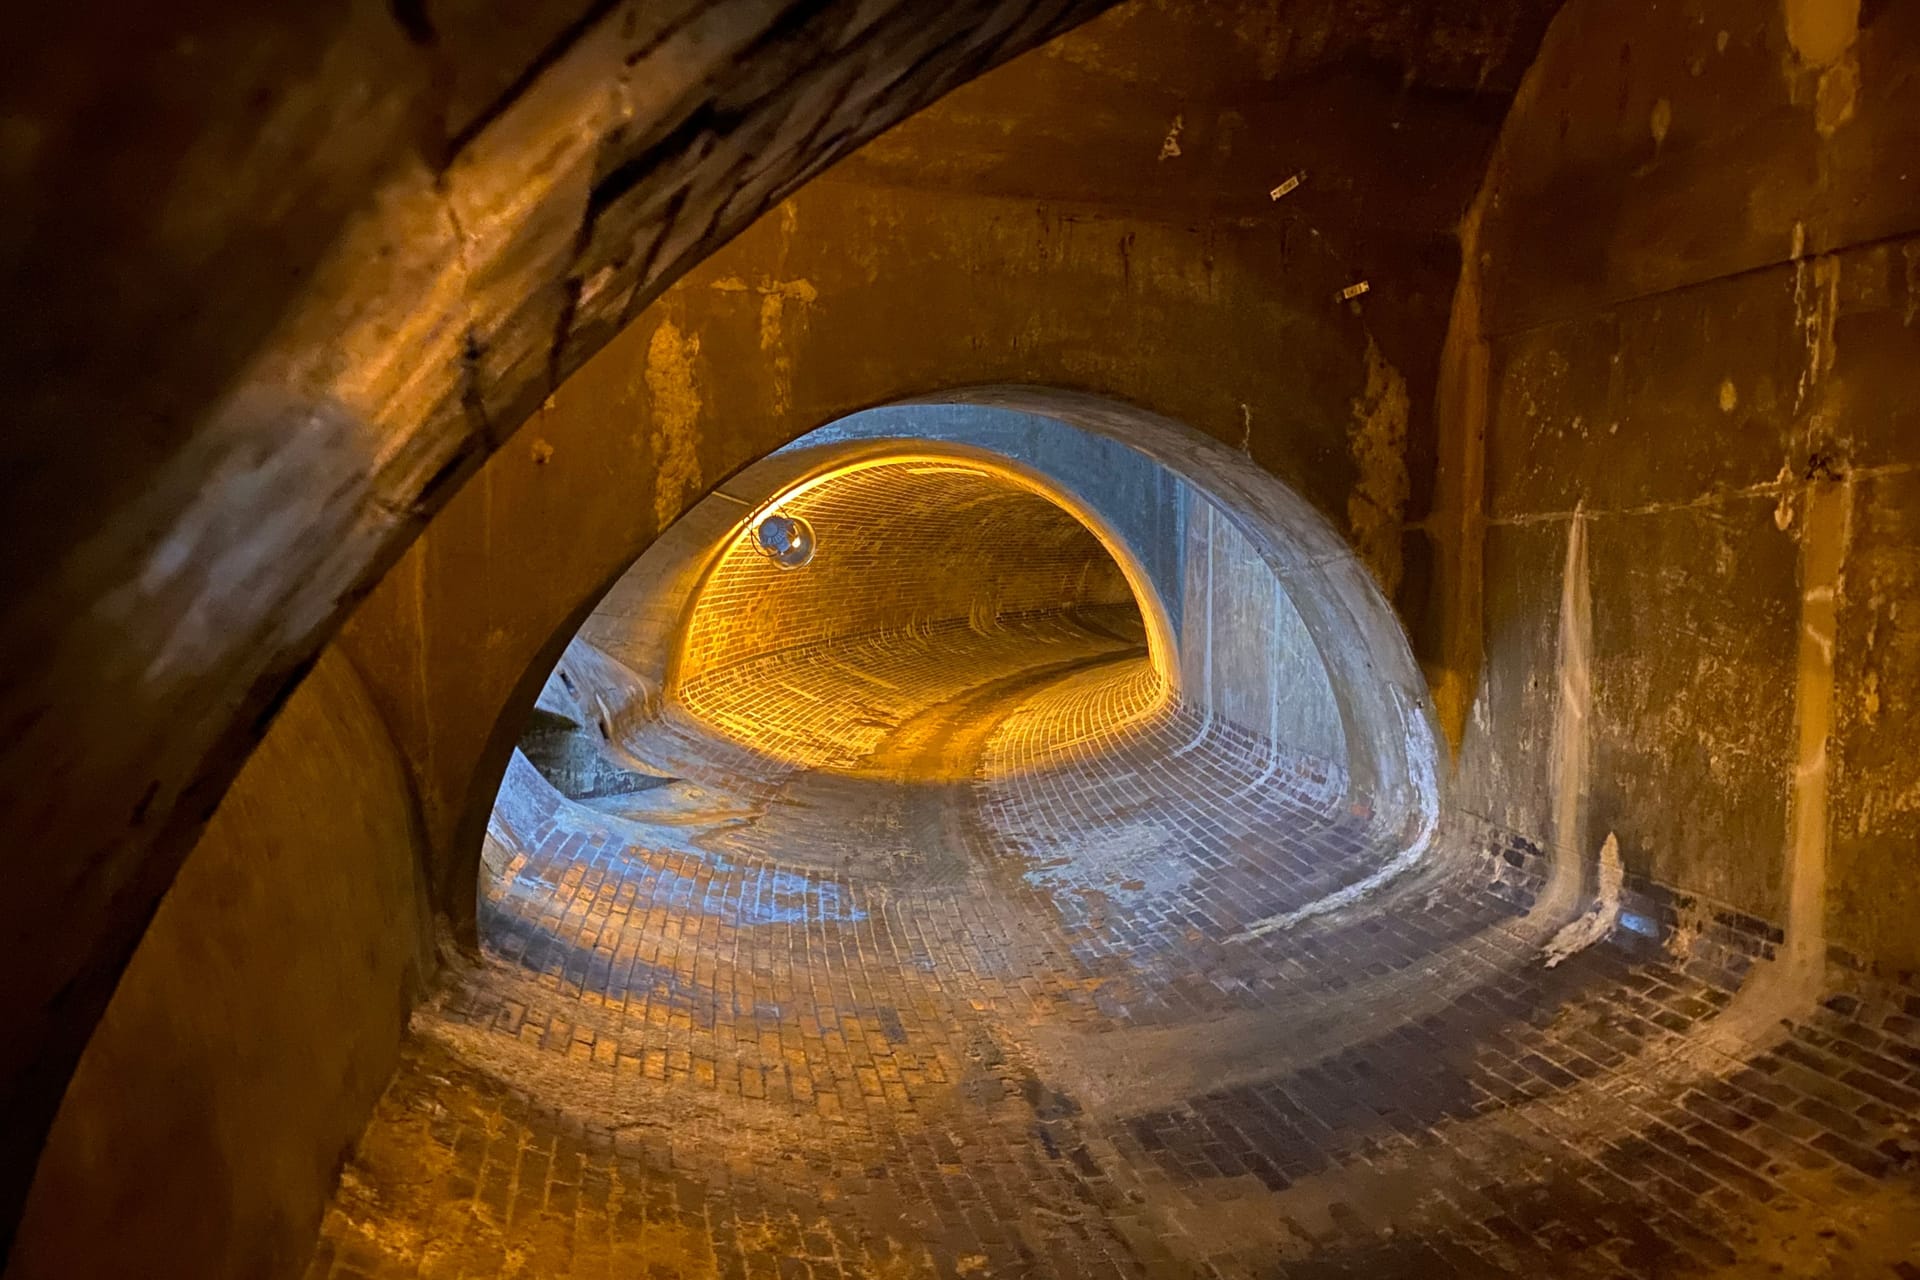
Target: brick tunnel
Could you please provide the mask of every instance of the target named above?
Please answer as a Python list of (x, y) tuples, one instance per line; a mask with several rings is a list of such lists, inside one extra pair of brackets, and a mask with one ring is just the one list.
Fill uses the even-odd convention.
[[(1356, 671), (1384, 690), (1419, 685), (1404, 634), (1369, 575), (1324, 572), (1337, 534), (1245, 459), (1146, 414), (1039, 395), (1021, 412), (996, 403), (912, 405), (853, 415), (750, 467), (682, 516), (608, 591), (548, 675), (494, 799), (477, 880), (482, 955), (424, 1013), (324, 1227), (310, 1275), (644, 1267), (672, 1274), (1191, 1275), (1482, 1275), (1523, 1263), (1566, 1275), (1725, 1274), (1826, 1254), (1842, 1237), (1860, 1269), (1897, 1266), (1913, 1243), (1889, 1177), (1908, 1141), (1903, 996), (1837, 995), (1757, 1058), (1750, 1044), (1794, 1002), (1782, 929), (1625, 879), (1613, 839), (1593, 862), (1448, 814), (1432, 790), (1432, 708), (1404, 696), (1355, 697)], [(1741, 1247), (1708, 1224), (1789, 1217)]]
[[(1380, 683), (1413, 669), (1403, 636), (1377, 590), (1345, 603), (1373, 624), (1316, 636), (1304, 618), (1326, 616), (1327, 576), (1299, 569), (1324, 521), (1297, 537), (1256, 500), (1225, 510), (1222, 498), (1125, 443), (1048, 418), (989, 406), (918, 406), (863, 414), (796, 442), (693, 508), (625, 574), (569, 644), (541, 693), (492, 809), (478, 887), (484, 961), (441, 1006), (396, 1090), (443, 1078), (447, 1048), (497, 1074), (490, 1088), (464, 1077), (451, 1096), (484, 1128), (506, 1090), (594, 1099), (576, 1121), (624, 1135), (605, 1171), (636, 1188), (671, 1171), (702, 1183), (670, 1222), (695, 1267), (769, 1259), (862, 1276), (890, 1266), (897, 1175), (912, 1179), (910, 1267), (1096, 1275), (1176, 1266), (1190, 1244), (1168, 1237), (1142, 1252), (1124, 1188), (1185, 1197), (1211, 1179), (1253, 1178), (1275, 1191), (1323, 1156), (1254, 1128), (1262, 1104), (1217, 1091), (1266, 1079), (1298, 1036), (1330, 1051), (1329, 1001), (1357, 1014), (1349, 929), (1301, 950), (1297, 930), (1314, 917), (1412, 904), (1432, 920), (1367, 951), (1370, 971), (1447, 964), (1462, 930), (1501, 937), (1510, 961), (1536, 942), (1510, 923), (1538, 893), (1537, 869), (1433, 855), (1433, 795), (1374, 784), (1361, 739), (1383, 732), (1433, 751), (1427, 714), (1369, 725), (1378, 705), (1340, 697), (1323, 651), (1362, 655)], [(391, 1158), (364, 1161), (330, 1219), (316, 1271), (395, 1230), (394, 1209), (439, 1149), (404, 1118), (379, 1136)], [(576, 1142), (585, 1133), (526, 1116), (516, 1143)], [(1214, 463), (1256, 495), (1274, 482), (1217, 450)], [(1135, 424), (1132, 436), (1200, 448), (1170, 424)], [(521, 1170), (514, 1195), (548, 1198), (586, 1173), (535, 1189)], [(486, 1266), (484, 1236), (447, 1256)], [(413, 1200), (414, 1232), (447, 1205)], [(1182, 1115), (1196, 1090), (1212, 1100), (1207, 1119)], [(740, 1169), (745, 1151), (769, 1153), (770, 1168)], [(1095, 1136), (1129, 1114), (1119, 1146)], [(1422, 1124), (1444, 1115), (1400, 1095)], [(564, 1269), (567, 1247), (532, 1264)]]
[(1920, 81), (1920, 5), (1899, 0), (949, 0), (763, 0), (138, 6), (82, 0), (22, 16), (0, 92), (1, 437), (0, 800), (8, 857), (0, 1076), (0, 1272), (7, 1279), (1249, 1280), (1447, 1277), (1920, 1279)]

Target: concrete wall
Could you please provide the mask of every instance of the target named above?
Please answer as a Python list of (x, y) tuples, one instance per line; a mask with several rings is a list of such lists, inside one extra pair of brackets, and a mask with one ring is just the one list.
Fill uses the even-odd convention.
[(1920, 965), (1920, 755), (1914, 701), (1920, 682), (1920, 621), (1910, 603), (1920, 564), (1914, 476), (1920, 460), (1920, 86), (1920, 8), (1720, 0), (1684, 7), (1575, 1), (1556, 20), (1496, 152), (1472, 237), (1454, 338), (1461, 387), (1480, 360), (1486, 389), (1444, 442), (1464, 476), (1485, 475), (1446, 516), (1484, 562), (1449, 625), (1483, 628), (1461, 769), (1463, 801), (1503, 823), (1587, 854), (1616, 831), (1629, 870), (1774, 921), (1791, 917), (1854, 956), (1898, 969)]
[(74, 1075), (38, 1166), (7, 1280), (66, 1280), (81, 1276), (178, 1277), (182, 1280), (267, 1280), (300, 1275), (337, 1169), (393, 1069), (410, 1002), (431, 959), (431, 936), (419, 872), (418, 828), (404, 768), (349, 662), (330, 648), (252, 756), (161, 904)]
[(1185, 536), (1180, 543), (1185, 605), (1182, 611), (1181, 652), (1186, 697), (1192, 703), (1269, 740), (1346, 768), (1347, 746), (1340, 708), (1318, 645), (1294, 605), (1284, 582), (1229, 516), (1182, 484), (1179, 493)]

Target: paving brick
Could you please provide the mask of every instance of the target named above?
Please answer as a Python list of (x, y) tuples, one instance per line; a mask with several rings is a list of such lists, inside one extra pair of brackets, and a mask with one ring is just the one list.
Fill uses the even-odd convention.
[[(1349, 798), (1340, 771), (1159, 698), (1132, 642), (1061, 618), (1031, 617), (986, 634), (894, 636), (859, 658), (899, 696), (890, 723), (840, 725), (849, 754), (888, 759), (898, 732), (944, 763), (937, 786), (882, 770), (833, 772), (766, 758), (669, 709), (634, 742), (674, 783), (600, 804), (564, 800), (517, 758), (493, 835), (513, 856), (481, 897), (484, 961), (456, 972), (426, 1009), (329, 1210), (308, 1276), (1174, 1277), (1361, 1276), (1682, 1277), (1762, 1267), (1791, 1233), (1797, 1261), (1839, 1277), (1920, 1270), (1920, 1147), (1911, 1147), (1920, 1038), (1910, 987), (1850, 974), (1768, 1043), (1729, 1059), (1699, 1045), (1779, 939), (1771, 926), (1642, 883), (1629, 886), (1650, 919), (1693, 920), (1684, 957), (1640, 935), (1618, 935), (1547, 969), (1531, 909), (1547, 873), (1537, 844), (1469, 822), (1451, 824), (1429, 863), (1358, 907), (1265, 932), (1259, 927), (1369, 873), (1396, 847)], [(831, 676), (788, 653), (758, 669), (801, 701)]]

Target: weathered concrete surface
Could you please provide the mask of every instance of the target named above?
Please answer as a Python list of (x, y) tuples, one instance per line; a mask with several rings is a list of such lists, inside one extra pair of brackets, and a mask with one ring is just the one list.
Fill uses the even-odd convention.
[(1920, 737), (1920, 547), (1920, 472), (1904, 470), (1862, 479), (1853, 490), (1853, 526), (1836, 636), (1832, 795), (1833, 828), (1829, 859), (1829, 933), (1834, 943), (1893, 968), (1920, 970), (1920, 881), (1920, 766), (1913, 746)]
[(1551, 836), (1555, 829), (1554, 728), (1561, 698), (1558, 662), (1559, 621), (1568, 533), (1563, 525), (1545, 522), (1522, 525), (1494, 525), (1486, 530), (1484, 596), (1478, 611), (1484, 618), (1484, 660), (1456, 766), (1455, 801), (1507, 830)]
[[(1492, 3), (1355, 5), (1337, 0), (1162, 0), (1124, 5), (1071, 36), (976, 83), (867, 146), (836, 172), (851, 181), (1027, 199), (1113, 208), (1173, 226), (1261, 229), (1308, 292), (1334, 291), (1363, 278), (1373, 286), (1360, 305), (1383, 362), (1407, 387), (1407, 443), (1398, 463), (1408, 472), (1407, 522), (1424, 518), (1436, 455), (1432, 421), (1433, 390), (1458, 262), (1456, 224), (1480, 182), (1492, 138), (1558, 0), (1496, 0)], [(1393, 593), (1425, 644), (1427, 538), (1406, 534), (1407, 590)], [(1355, 463), (1352, 439), (1340, 460), (1328, 455), (1319, 465), (1342, 471)], [(1142, 243), (1132, 257), (1137, 268), (1154, 271), (1154, 247)], [(1250, 433), (1258, 448), (1276, 424), (1257, 420)], [(1353, 426), (1352, 403), (1365, 393), (1363, 382), (1339, 408)], [(1269, 193), (1294, 176), (1301, 183), (1277, 201)], [(1275, 365), (1290, 359), (1276, 334)]]
[[(1902, 711), (1913, 676), (1897, 615), (1911, 584), (1914, 533), (1901, 502), (1920, 453), (1911, 370), (1920, 366), (1915, 260), (1920, 260), (1919, 87), (1906, 69), (1920, 46), (1920, 17), (1911, 6), (1725, 1), (1685, 7), (1573, 3), (1555, 20), (1492, 158), (1448, 371), (1455, 387), (1471, 389), (1474, 342), (1485, 342), (1491, 377), (1483, 400), (1463, 392), (1453, 448), (1484, 441), (1484, 482), (1462, 485), (1441, 592), (1451, 634), (1479, 637), (1469, 660), (1448, 659), (1475, 694), (1460, 771), (1462, 802), (1526, 832), (1550, 831), (1554, 784), (1538, 755), (1551, 738), (1559, 547), (1576, 510), (1589, 522), (1594, 660), (1586, 848), (1616, 832), (1629, 871), (1699, 894), (1709, 905), (1791, 923), (1801, 943), (1831, 941), (1848, 960), (1896, 970), (1913, 966), (1910, 840), (1903, 838), (1917, 755)], [(1476, 519), (1486, 527), (1484, 566), (1471, 544)]]
[[(718, 260), (671, 291), (572, 379), (444, 514), (356, 620), (350, 642), (420, 773), (422, 801), (436, 848), (473, 847), (524, 707), (597, 596), (651, 542), (661, 522), (752, 459), (852, 410), (957, 385), (1038, 384), (1094, 391), (1154, 409), (1248, 452), (1346, 531), (1352, 510), (1367, 511), (1376, 547), (1399, 525), (1400, 571), (1381, 565), (1421, 638), (1427, 627), (1429, 534), (1421, 529), (1433, 467), (1427, 416), (1454, 276), (1453, 228), (1551, 4), (1408, 7), (1383, 16), (1332, 3), (1218, 5), (1134, 5), (951, 97), (793, 199)], [(1190, 103), (1179, 155), (1159, 160), (1177, 103)], [(1317, 166), (1307, 182), (1279, 202), (1267, 193), (1302, 164)], [(445, 902), (470, 894), (465, 863), (438, 884)], [(1340, 304), (1337, 291), (1365, 276), (1373, 286), (1362, 302)]]
[(1180, 504), (1184, 528), (1181, 563), (1185, 603), (1182, 612), (1182, 657), (1185, 697), (1228, 722), (1308, 756), (1346, 767), (1347, 749), (1339, 696), (1329, 683), (1328, 668), (1315, 639), (1288, 594), (1288, 586), (1228, 516), (1183, 485)]
[[(634, 165), (686, 141), (636, 129), (591, 158), (576, 126), (613, 108), (547, 99), (473, 134), (440, 181), (411, 153), (413, 89), (359, 103), (401, 157), (381, 204), (338, 233), (391, 157), (376, 148), (312, 166), (349, 195), (286, 188), (290, 213), (264, 239), (338, 250), (307, 306), (289, 307), (280, 248), (256, 246), (277, 282), (235, 314), (128, 307), (99, 345), (174, 383), (102, 383), (119, 401), (36, 381), (95, 308), (50, 314), (23, 367), (29, 428), (10, 436), (7, 473), (44, 485), (6, 505), (27, 605), (5, 622), (9, 794), (25, 795), (16, 847), (77, 852), (25, 865), (17, 889), (27, 1010), (54, 991), (65, 1051), (30, 1011), (8, 1045), (52, 1045), (13, 1122), (32, 1123), (170, 866), (135, 862), (151, 830), (176, 852), (344, 597), (601, 337), (640, 317), (468, 486), (363, 612), (351, 642), (417, 774), (443, 904), (471, 890), (458, 850), (558, 641), (657, 528), (743, 463), (849, 409), (955, 384), (1041, 382), (1117, 395), (1197, 425), (1282, 476), (1366, 550), (1461, 713), (1463, 795), (1524, 833), (1550, 832), (1559, 802), (1551, 760), (1569, 533), (1584, 520), (1591, 615), (1585, 829), (1615, 831), (1631, 871), (1699, 892), (1714, 906), (1792, 919), (1795, 886), (1822, 872), (1826, 935), (1861, 963), (1910, 964), (1911, 621), (1917, 274), (1913, 6), (1717, 0), (1688, 8), (1579, 1), (1562, 17), (1506, 126), (1455, 308), (1447, 434), (1429, 429), (1455, 261), (1451, 237), (1525, 41), (1516, 8), (1427, 61), (1395, 55), (1458, 33), (1432, 12), (1345, 27), (1331, 9), (1305, 6), (1190, 43), (1164, 38), (1194, 13), (1178, 4), (1129, 8), (1125, 38), (1089, 35), (954, 101), (761, 224), (725, 259), (640, 313), (651, 289), (711, 231), (683, 169), (629, 191)], [(276, 418), (248, 398), (201, 453), (175, 446), (278, 315), (286, 317), (254, 380), (309, 396)], [(185, 298), (236, 260), (218, 236), (127, 243), (178, 274), (129, 276), (128, 299)], [(127, 166), (141, 205), (178, 212), (211, 186), (282, 191), (214, 145), (169, 201), (153, 168)], [(737, 160), (789, 125), (832, 151), (841, 106), (865, 120), (866, 97), (820, 104), (806, 80), (786, 120), (702, 140)], [(102, 450), (97, 425), (160, 416), (96, 509), (68, 501)], [(58, 131), (7, 125), (7, 174), (68, 165), (47, 192), (85, 189)], [(349, 35), (286, 45), (334, 50), (356, 83), (411, 55), (342, 21)], [(493, 83), (518, 81), (510, 58), (447, 98), (448, 133), (471, 133)], [(6, 248), (33, 247), (34, 273), (59, 269), (36, 239), (55, 198), (9, 203)], [(734, 173), (752, 194), (711, 225), (734, 226), (805, 169)], [(326, 118), (268, 139), (345, 137)], [(372, 491), (367, 527), (327, 523)], [(1836, 495), (1846, 518), (1808, 519), (1814, 494)], [(1299, 165), (1309, 180), (1280, 201), (1265, 192)], [(388, 243), (419, 247), (421, 260), (379, 266)], [(1374, 287), (1357, 305), (1330, 300), (1361, 275)], [(1429, 501), (1438, 474), (1453, 476), (1456, 506)], [(1803, 819), (1818, 792), (1833, 820), (1814, 832)], [(515, 138), (563, 142), (535, 164)], [(1837, 639), (1823, 662), (1814, 653), (1830, 607)], [(1188, 93), (1202, 73), (1235, 88)], [(533, 210), (508, 196), (559, 193)]]
[[(1909, 161), (1920, 147), (1920, 88), (1907, 73), (1920, 23), (1910, 5), (1857, 5), (1848, 0), (1711, 0), (1694, 6), (1571, 4), (1561, 11), (1530, 75), (1534, 82), (1522, 110), (1508, 121), (1492, 176), (1497, 195), (1487, 214), (1486, 300), (1495, 333), (1588, 314), (1608, 305), (1912, 232), (1919, 198)], [(1838, 28), (1827, 47), (1803, 47), (1795, 23), (1816, 12)]]
[(1103, 0), (971, 0), (937, 9), (903, 2), (542, 4), (512, 24), (470, 5), (326, 3), (291, 14), (207, 0), (138, 12), (94, 2), (41, 11), (9, 35), (24, 67), (0, 88), (0, 275), (15, 324), (0, 369), (13, 403), (0, 469), (7, 553), (0, 630), (0, 788), (9, 798), (7, 847), (60, 852), (17, 860), (0, 927), (17, 945), (0, 1054), (0, 1224), (11, 1223), (48, 1119), (78, 1053), (153, 908), (242, 760), (338, 621), (465, 478), (564, 377), (671, 280), (837, 156), (966, 79), (1099, 11)]
[(1594, 710), (1589, 857), (1609, 831), (1620, 833), (1630, 871), (1687, 888), (1773, 921), (1782, 916), (1787, 794), (1793, 750), (1792, 714), (1797, 625), (1796, 544), (1773, 527), (1771, 502), (1748, 500), (1698, 510), (1670, 510), (1628, 518), (1593, 517), (1591, 528), (1594, 606)]
[(182, 1280), (268, 1280), (299, 1273), (342, 1156), (395, 1065), (409, 1006), (431, 964), (432, 936), (419, 861), (419, 828), (403, 765), (350, 663), (331, 650), (294, 695), (229, 792), (155, 915), (73, 1077), (42, 1156), (6, 1276), (11, 1280), (92, 1276), (178, 1277)]

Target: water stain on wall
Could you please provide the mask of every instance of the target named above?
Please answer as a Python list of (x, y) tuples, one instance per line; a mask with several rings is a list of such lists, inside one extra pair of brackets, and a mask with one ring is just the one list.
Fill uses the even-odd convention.
[(1793, 53), (1786, 70), (1796, 103), (1807, 101), (1803, 86), (1810, 75), (1813, 79), (1812, 102), (1816, 127), (1823, 137), (1828, 137), (1853, 118), (1860, 86), (1860, 73), (1855, 48), (1859, 25), (1860, 0), (1785, 0), (1783, 7), (1787, 36)]
[(1353, 423), (1348, 436), (1358, 475), (1348, 501), (1348, 521), (1356, 548), (1389, 599), (1396, 594), (1403, 574), (1402, 525), (1410, 492), (1410, 481), (1406, 461), (1407, 430), (1410, 402), (1404, 377), (1388, 362), (1370, 337), (1366, 357), (1366, 382), (1362, 394), (1353, 401)]
[(649, 438), (657, 469), (654, 504), (657, 527), (664, 529), (681, 513), (688, 494), (698, 486), (700, 479), (697, 447), (702, 406), (693, 365), (700, 351), (699, 336), (684, 334), (671, 319), (663, 319), (649, 343), (644, 376), (652, 403), (652, 426)]

